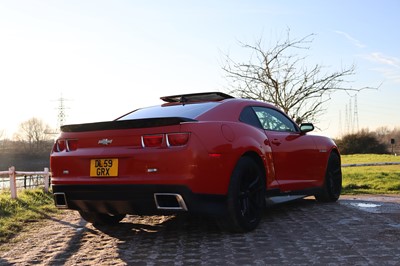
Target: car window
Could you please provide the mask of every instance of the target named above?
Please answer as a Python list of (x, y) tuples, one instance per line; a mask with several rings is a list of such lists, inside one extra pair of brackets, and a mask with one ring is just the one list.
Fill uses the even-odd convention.
[(263, 129), (273, 131), (294, 132), (298, 132), (296, 125), (285, 115), (277, 110), (271, 108), (261, 107), (253, 107), (253, 109)]
[(175, 117), (183, 117), (193, 119), (214, 107), (220, 103), (216, 102), (207, 102), (205, 103), (188, 104), (168, 105), (155, 106), (139, 109), (138, 109), (119, 118), (118, 120), (122, 120), (145, 119), (152, 118)]
[(239, 120), (244, 123), (251, 125), (258, 128), (263, 128), (259, 120), (252, 107), (247, 107), (243, 109), (240, 115)]

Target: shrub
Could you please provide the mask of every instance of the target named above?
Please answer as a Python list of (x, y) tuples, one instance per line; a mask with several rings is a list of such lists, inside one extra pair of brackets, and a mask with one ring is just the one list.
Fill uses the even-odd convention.
[(385, 144), (381, 143), (374, 133), (364, 130), (354, 134), (349, 134), (344, 136), (340, 139), (336, 141), (337, 144), (342, 154), (384, 154), (389, 153)]

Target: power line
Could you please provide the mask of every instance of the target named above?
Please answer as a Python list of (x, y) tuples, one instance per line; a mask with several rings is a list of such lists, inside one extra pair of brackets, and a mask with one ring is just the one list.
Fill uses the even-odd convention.
[(65, 101), (69, 101), (69, 100), (63, 97), (61, 93), (61, 96), (56, 100), (54, 100), (59, 102), (58, 107), (56, 108), (58, 112), (57, 113), (57, 127), (56, 129), (51, 131), (52, 132), (46, 132), (46, 134), (50, 134), (54, 135), (59, 134), (59, 130), (61, 126), (65, 123), (67, 115), (66, 113), (66, 109), (70, 109), (65, 105)]
[(342, 117), (341, 110), (339, 110), (339, 137), (342, 137), (343, 133), (342, 124)]
[(61, 95), (59, 99), (56, 100), (59, 102), (58, 111), (57, 119), (58, 123), (58, 128), (65, 124), (66, 114), (65, 108), (66, 109), (68, 108), (65, 105), (65, 101), (68, 100), (64, 98), (61, 93)]
[(355, 95), (354, 108), (354, 122), (356, 129), (357, 133), (359, 130), (359, 123), (358, 110), (357, 95)]
[[(354, 96), (354, 102), (350, 97), (349, 102), (349, 103), (345, 105), (345, 130), (344, 134), (354, 134), (354, 133), (359, 131), (359, 119), (358, 108), (357, 95)], [(339, 127), (341, 131), (341, 115), (339, 112)]]

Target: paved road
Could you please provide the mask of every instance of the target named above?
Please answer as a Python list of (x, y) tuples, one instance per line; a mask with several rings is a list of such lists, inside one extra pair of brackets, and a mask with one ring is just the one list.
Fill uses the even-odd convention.
[(30, 237), (10, 246), (10, 250), (0, 252), (0, 265), (219, 265), (400, 265), (400, 197), (374, 197), (364, 198), (342, 197), (337, 204), (321, 204), (309, 199), (305, 199), (272, 207), (267, 210), (260, 227), (253, 232), (245, 234), (233, 234), (219, 231), (213, 223), (203, 218), (182, 216), (175, 217), (157, 216), (142, 218), (131, 216), (127, 218), (118, 226), (98, 229), (80, 219), (76, 212), (67, 211), (61, 220), (53, 219), (31, 233)]

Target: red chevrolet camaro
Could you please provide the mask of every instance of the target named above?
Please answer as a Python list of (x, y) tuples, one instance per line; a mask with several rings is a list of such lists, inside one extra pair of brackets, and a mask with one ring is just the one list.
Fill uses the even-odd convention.
[(342, 181), (340, 154), (334, 142), (329, 138), (306, 134), (315, 128), (309, 123), (298, 125), (279, 109), (270, 104), (258, 101), (235, 98), (221, 92), (211, 92), (161, 97), (165, 104), (135, 110), (112, 121), (62, 126), (60, 135), (55, 144), (51, 154), (52, 186), (56, 207), (78, 210), (86, 221), (96, 224), (114, 224), (122, 220), (126, 214), (160, 214), (186, 212), (213, 216), (224, 228), (241, 233), (255, 229), (260, 222), (266, 202), (276, 196), (289, 195), (315, 196), (318, 201), (327, 202), (337, 201), (341, 193)]

